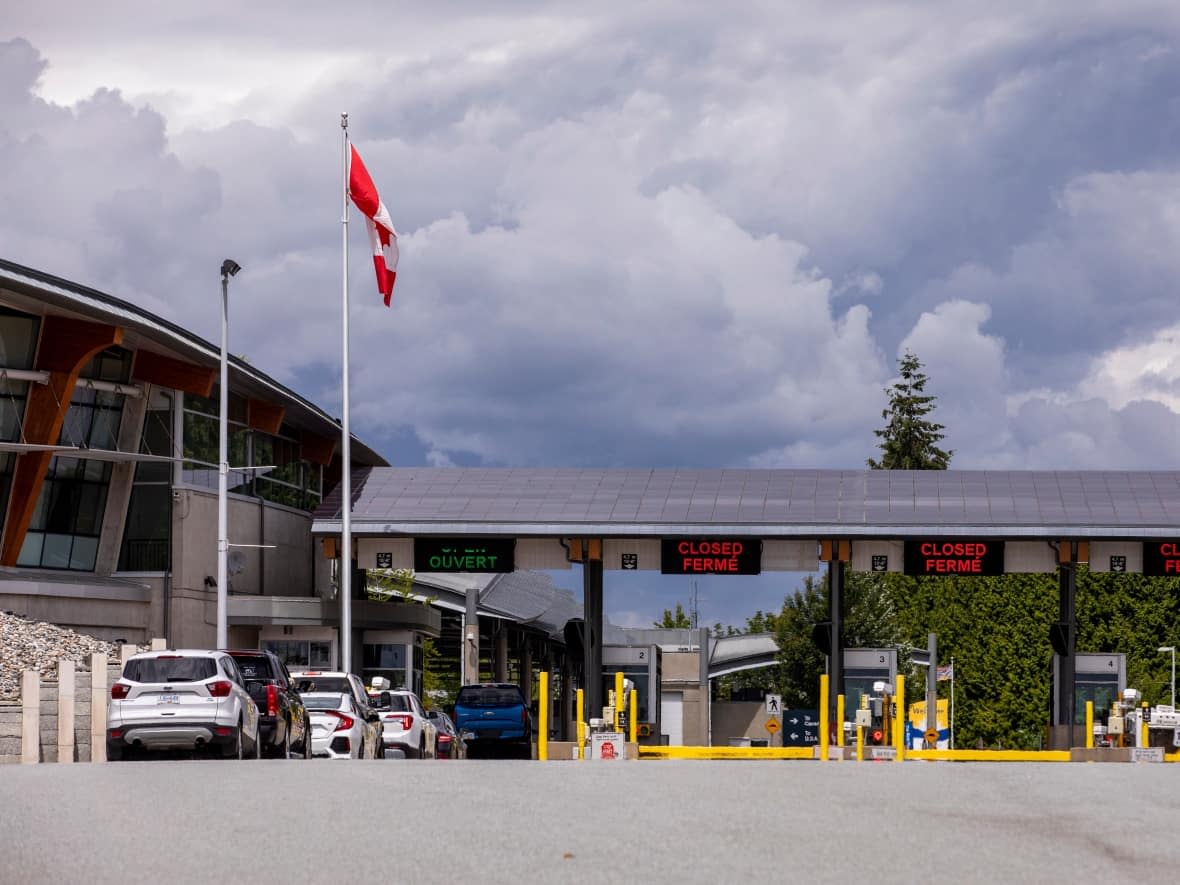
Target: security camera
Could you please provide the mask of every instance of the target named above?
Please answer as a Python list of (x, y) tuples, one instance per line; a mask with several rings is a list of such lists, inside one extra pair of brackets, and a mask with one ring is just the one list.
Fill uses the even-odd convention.
[(234, 276), (241, 270), (241, 266), (233, 260), (228, 258), (223, 261), (221, 268), (221, 274), (224, 276)]

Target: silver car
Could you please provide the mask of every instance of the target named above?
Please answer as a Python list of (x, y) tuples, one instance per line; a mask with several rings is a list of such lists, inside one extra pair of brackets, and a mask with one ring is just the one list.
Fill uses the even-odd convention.
[(126, 662), (121, 678), (112, 685), (107, 714), (107, 759), (116, 761), (143, 751), (215, 749), (230, 759), (259, 756), (259, 710), (244, 686), (244, 680), (233, 658), (224, 652), (203, 650), (163, 650), (136, 654)]

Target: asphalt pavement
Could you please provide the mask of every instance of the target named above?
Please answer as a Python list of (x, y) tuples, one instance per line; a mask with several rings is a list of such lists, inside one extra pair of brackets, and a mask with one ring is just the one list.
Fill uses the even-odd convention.
[(0, 767), (0, 883), (223, 883), (268, 882), (663, 883), (798, 882), (891, 883), (1056, 882), (1173, 882), (1180, 872), (1180, 764), (1087, 764), (753, 761), (530, 762), (516, 761), (231, 761), (207, 760)]

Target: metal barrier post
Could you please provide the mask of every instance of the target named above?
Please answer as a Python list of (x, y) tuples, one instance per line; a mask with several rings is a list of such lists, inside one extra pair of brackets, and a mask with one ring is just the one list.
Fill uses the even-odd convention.
[(637, 690), (632, 689), (630, 693), (629, 716), (629, 743), (637, 743), (638, 737), (638, 724), (637, 720), (638, 700)]
[(1086, 732), (1085, 741), (1085, 747), (1088, 749), (1093, 749), (1094, 745), (1093, 718), (1094, 707), (1092, 700), (1086, 700), (1085, 725)]
[(576, 726), (577, 750), (577, 759), (581, 760), (585, 759), (584, 748), (586, 729), (586, 724), (584, 714), (584, 689), (577, 689), (576, 694)]
[(842, 693), (837, 695), (837, 717), (836, 746), (840, 748), (844, 748), (844, 728), (845, 706), (845, 697)]
[(899, 674), (896, 678), (896, 692), (894, 697), (897, 710), (897, 714), (893, 721), (894, 736), (894, 744), (896, 751), (896, 762), (904, 761), (905, 755), (905, 725), (908, 720), (908, 711), (905, 704), (905, 677)]
[(820, 761), (828, 761), (830, 723), (829, 690), (829, 677), (826, 673), (820, 676), (820, 708), (819, 712), (820, 728), (819, 739)]
[(549, 674), (546, 670), (539, 673), (538, 738), (538, 760), (546, 761), (548, 757), (549, 701)]

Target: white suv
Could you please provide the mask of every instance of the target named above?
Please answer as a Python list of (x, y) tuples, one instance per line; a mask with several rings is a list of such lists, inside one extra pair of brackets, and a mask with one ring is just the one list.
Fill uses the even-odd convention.
[(378, 676), (370, 687), (369, 696), (380, 717), (383, 728), (382, 742), (386, 750), (401, 750), (407, 758), (437, 758), (437, 727), (430, 721), (417, 695), (409, 690), (387, 690), (388, 681)]
[(164, 650), (136, 654), (127, 661), (120, 679), (112, 685), (107, 713), (107, 759), (117, 761), (138, 751), (161, 749), (199, 750), (218, 747), (224, 756), (240, 758), (247, 755), (257, 758), (260, 748), (258, 736), (259, 710), (244, 686), (244, 680), (233, 658), (224, 652), (203, 650)]

